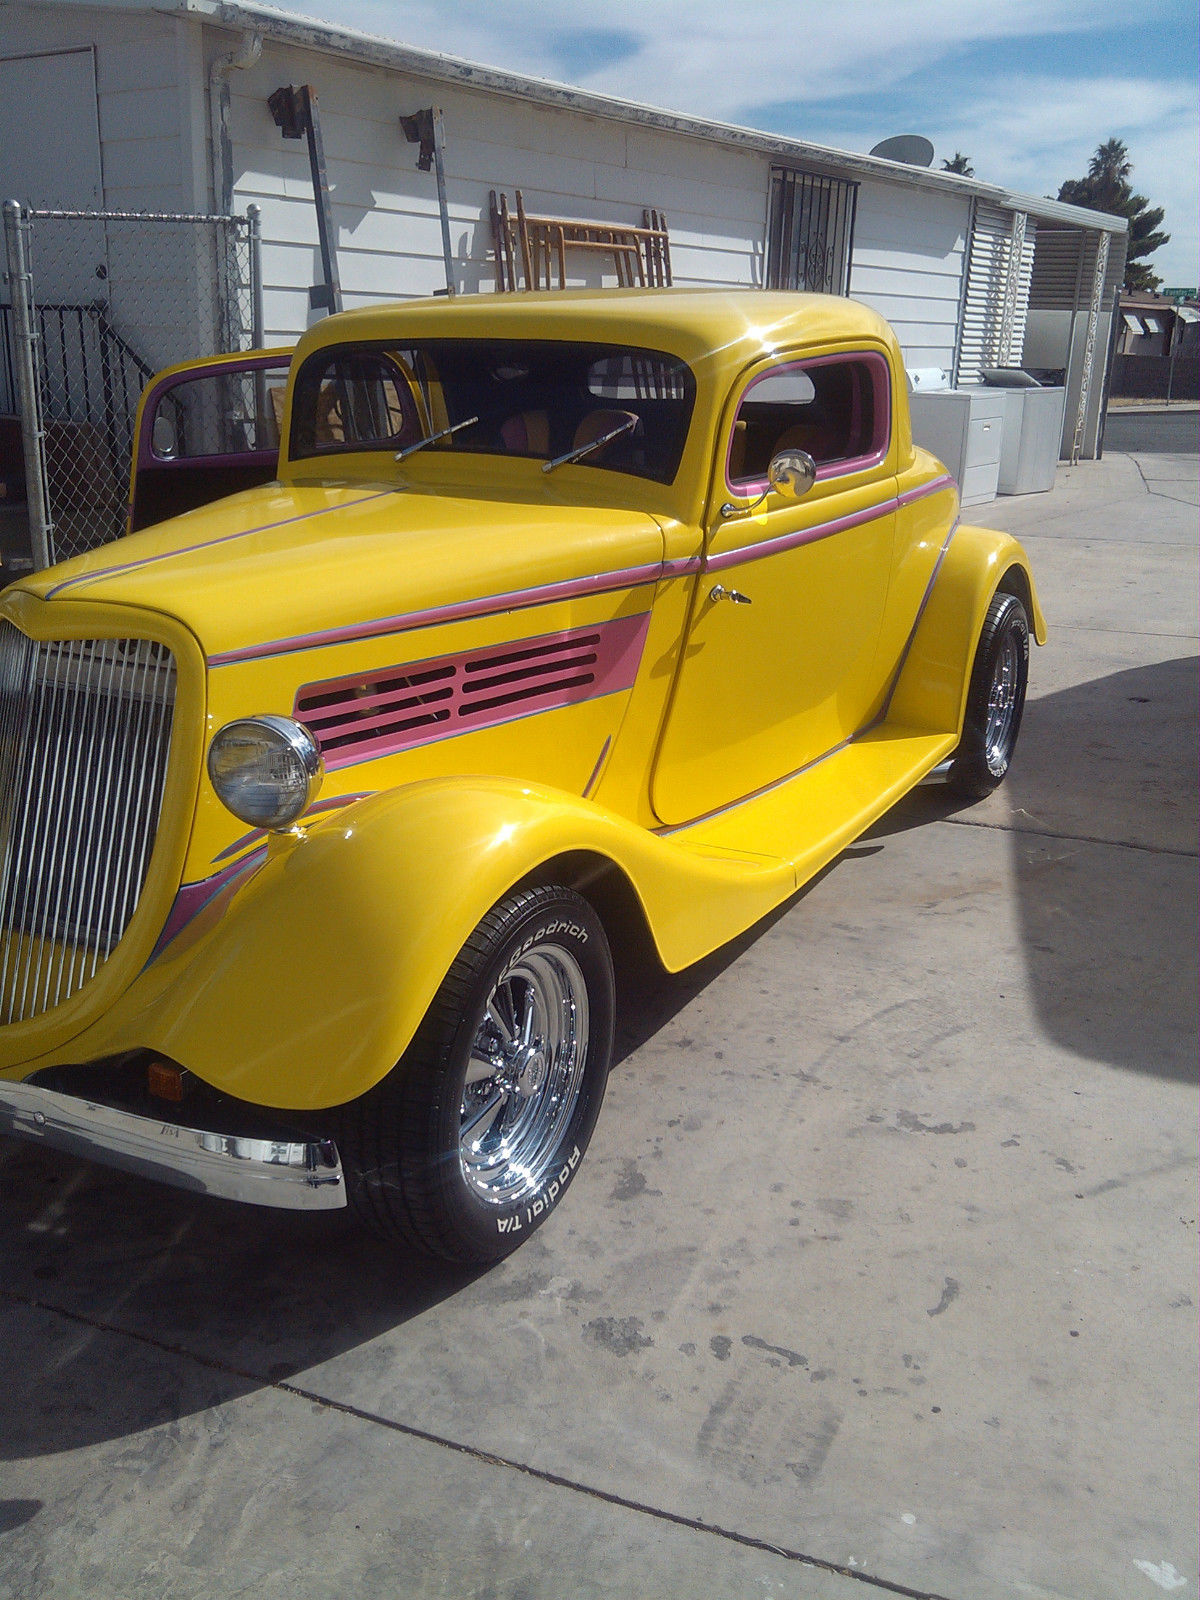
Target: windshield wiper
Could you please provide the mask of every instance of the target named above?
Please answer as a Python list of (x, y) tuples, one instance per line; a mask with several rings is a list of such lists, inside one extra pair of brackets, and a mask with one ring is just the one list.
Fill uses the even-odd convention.
[(566, 453), (544, 463), (541, 470), (546, 474), (559, 465), (575, 461), (637, 427), (640, 420), (637, 416), (630, 415), (627, 419), (615, 428), (590, 442), (577, 447)]
[(477, 424), (480, 420), (478, 416), (474, 416), (447, 427), (404, 448), (396, 453), (394, 459), (400, 461), (426, 446), (449, 436), (464, 428)]

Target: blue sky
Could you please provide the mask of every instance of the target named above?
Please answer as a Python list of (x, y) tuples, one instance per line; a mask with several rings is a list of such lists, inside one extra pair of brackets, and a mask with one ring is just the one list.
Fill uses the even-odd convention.
[(1095, 145), (1114, 134), (1128, 144), (1135, 187), (1168, 212), (1163, 225), (1173, 236), (1151, 261), (1167, 285), (1197, 285), (1198, 12), (1194, 0), (1143, 0), (1135, 12), (1096, 0), (837, 0), (837, 4), (809, 5), (793, 0), (605, 0), (504, 0), (298, 0), (294, 9), (393, 39), (628, 99), (864, 152), (892, 133), (921, 133), (935, 144), (935, 166), (958, 150), (970, 156), (978, 177), (1039, 195), (1056, 193), (1062, 180), (1083, 176)]

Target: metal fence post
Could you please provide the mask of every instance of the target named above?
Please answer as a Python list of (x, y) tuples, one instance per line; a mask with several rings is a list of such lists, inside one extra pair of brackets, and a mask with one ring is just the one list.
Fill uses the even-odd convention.
[(50, 567), (52, 525), (49, 517), (40, 391), (37, 378), (36, 333), (34, 324), (32, 280), (25, 241), (29, 223), (20, 203), (12, 199), (3, 205), (7, 266), (13, 309), (16, 375), (21, 415), (27, 506), (33, 560), (37, 568)]
[(441, 107), (435, 106), (432, 110), (434, 145), (434, 160), (447, 291), (452, 298), (456, 291), (454, 267), (444, 166), (444, 127)]
[(248, 230), (248, 263), (251, 306), (251, 348), (260, 349), (264, 346), (265, 332), (264, 301), (261, 250), (261, 209), (256, 203), (249, 203), (246, 211)]

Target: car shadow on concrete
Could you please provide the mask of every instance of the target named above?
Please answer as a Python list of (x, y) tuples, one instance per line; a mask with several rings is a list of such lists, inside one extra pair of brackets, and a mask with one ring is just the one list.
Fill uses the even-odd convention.
[[(0, 1461), (30, 1459), (120, 1438), (276, 1384), (304, 1390), (314, 1370), (454, 1297), (488, 1270), (442, 1264), (365, 1234), (346, 1211), (310, 1215), (243, 1206), (158, 1185), (49, 1149), (9, 1139), (0, 1141), (0, 1182), (6, 1194), (5, 1224), (0, 1233), (0, 1330), (10, 1378), (0, 1389)], [(651, 1037), (819, 881), (819, 877), (753, 929), (683, 974), (668, 975), (643, 945), (617, 952), (621, 1021), (614, 1056), (615, 1068)]]
[[(0, 1461), (55, 1453), (127, 1435), (294, 1377), (419, 1315), (469, 1285), (479, 1270), (442, 1265), (375, 1240), (353, 1226), (346, 1212), (299, 1214), (234, 1204), (149, 1183), (51, 1150), (4, 1140), (0, 1172), (6, 1195), (5, 1225), (0, 1236), (0, 1335), (6, 1351), (6, 1381), (0, 1393)], [(171, 1354), (185, 1352), (204, 1379), (182, 1372)]]
[(864, 837), (864, 843), (937, 821), (1005, 828), (1011, 840), (1018, 925), (1039, 1025), (1050, 1040), (1092, 1061), (1190, 1083), (1197, 1080), (1197, 659), (1189, 657), (1119, 672), (1029, 702), (1013, 769), (995, 798), (975, 806), (957, 799), (943, 785), (915, 790)]

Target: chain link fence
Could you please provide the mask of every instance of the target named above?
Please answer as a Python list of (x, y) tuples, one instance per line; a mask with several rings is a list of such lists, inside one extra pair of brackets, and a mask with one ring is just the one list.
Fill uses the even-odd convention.
[(0, 409), (16, 403), (23, 445), (25, 494), (33, 563), (55, 562), (118, 538), (125, 530), (135, 418), (140, 395), (149, 378), (164, 367), (211, 354), (254, 348), (262, 339), (257, 207), (243, 217), (35, 210), (5, 207), (9, 306), (0, 308), (0, 330), (5, 348), (0, 370)]

